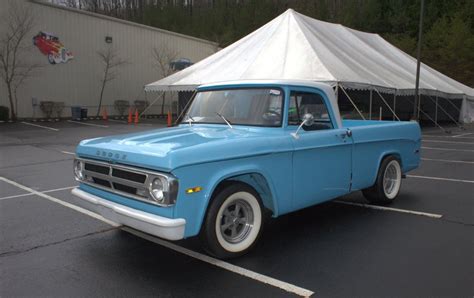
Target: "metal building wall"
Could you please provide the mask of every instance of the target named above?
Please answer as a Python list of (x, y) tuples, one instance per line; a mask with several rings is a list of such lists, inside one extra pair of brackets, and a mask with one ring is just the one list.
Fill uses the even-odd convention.
[[(128, 100), (132, 104), (134, 100), (143, 100), (147, 97), (150, 102), (159, 94), (145, 94), (142, 87), (146, 84), (158, 80), (163, 76), (153, 65), (152, 49), (164, 45), (178, 53), (178, 58), (188, 58), (194, 63), (216, 52), (217, 44), (203, 40), (95, 14), (70, 9), (36, 1), (25, 1), (30, 5), (35, 16), (35, 27), (30, 33), (32, 39), (39, 31), (50, 32), (57, 36), (63, 45), (72, 52), (74, 58), (68, 62), (51, 65), (46, 57), (36, 47), (32, 47), (29, 53), (23, 58), (32, 62), (41, 64), (41, 68), (37, 70), (35, 76), (29, 79), (18, 92), (18, 106), (17, 113), (18, 117), (28, 118), (33, 116), (32, 97), (38, 98), (38, 102), (47, 100), (64, 102), (66, 106), (80, 105), (89, 107), (91, 113), (96, 112), (100, 90), (100, 81), (103, 74), (103, 66), (97, 52), (104, 49), (109, 45), (105, 41), (105, 36), (111, 36), (113, 40), (111, 45), (116, 49), (120, 58), (128, 62), (117, 69), (117, 78), (109, 83), (105, 89), (103, 104), (109, 106), (109, 115), (114, 113), (113, 104), (115, 100)], [(0, 83), (0, 105), (9, 106), (5, 85)], [(6, 13), (6, 1), (2, 0), (0, 6), (0, 12)], [(158, 104), (152, 108), (151, 113), (159, 113), (162, 104)], [(70, 109), (66, 108), (62, 115), (70, 116)], [(36, 115), (41, 116), (41, 112), (37, 108)]]

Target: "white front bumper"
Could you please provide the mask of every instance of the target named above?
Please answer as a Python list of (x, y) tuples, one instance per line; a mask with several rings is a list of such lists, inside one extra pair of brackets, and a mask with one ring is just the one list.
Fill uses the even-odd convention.
[(105, 218), (119, 224), (125, 225), (158, 237), (170, 240), (179, 240), (184, 238), (184, 233), (186, 221), (182, 218), (172, 219), (141, 211), (112, 202), (86, 192), (77, 188), (76, 188), (71, 191), (73, 195), (81, 199), (79, 204), (84, 208), (101, 215)]

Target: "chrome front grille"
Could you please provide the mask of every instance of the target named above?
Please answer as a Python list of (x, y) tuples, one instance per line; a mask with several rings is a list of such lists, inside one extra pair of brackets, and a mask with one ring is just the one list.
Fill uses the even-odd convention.
[(170, 197), (176, 197), (177, 193), (177, 180), (167, 174), (149, 171), (131, 167), (86, 159), (77, 159), (83, 162), (84, 166), (83, 170), (84, 178), (81, 182), (89, 185), (138, 200), (159, 205), (162, 205), (155, 201), (151, 195), (149, 189), (150, 184), (156, 177), (161, 177), (167, 180), (170, 184), (167, 193)]

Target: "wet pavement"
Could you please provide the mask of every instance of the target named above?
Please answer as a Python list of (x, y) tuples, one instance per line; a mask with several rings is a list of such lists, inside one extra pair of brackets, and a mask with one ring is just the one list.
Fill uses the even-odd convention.
[[(118, 122), (88, 121), (88, 125), (63, 121), (51, 123), (34, 123), (48, 128), (37, 127), (20, 123), (0, 125), (0, 196), (0, 297), (35, 296), (132, 296), (199, 297), (273, 297), (297, 295), (258, 279), (239, 274), (238, 270), (262, 275), (314, 292), (314, 296), (333, 297), (365, 296), (472, 297), (474, 274), (474, 127), (463, 130), (452, 129), (451, 136), (434, 129), (424, 130), (421, 167), (404, 180), (399, 198), (390, 207), (394, 210), (377, 210), (363, 205), (367, 203), (359, 192), (337, 199), (362, 205), (348, 205), (332, 201), (267, 221), (261, 240), (252, 252), (221, 267), (199, 257), (204, 254), (195, 238), (173, 243), (198, 254), (194, 257), (135, 235), (70, 208), (68, 204), (75, 204), (76, 200), (69, 192), (76, 184), (71, 173), (74, 148), (81, 139), (162, 128), (163, 124), (155, 122), (133, 125)], [(442, 217), (420, 216), (416, 211)], [(35, 191), (43, 193), (53, 200), (38, 195)]]

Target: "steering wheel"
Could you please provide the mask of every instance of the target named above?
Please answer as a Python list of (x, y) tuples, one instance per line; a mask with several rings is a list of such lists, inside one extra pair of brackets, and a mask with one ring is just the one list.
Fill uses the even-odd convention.
[(280, 119), (281, 119), (281, 114), (277, 112), (273, 111), (266, 111), (262, 116), (263, 119), (267, 121), (276, 121)]

